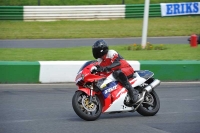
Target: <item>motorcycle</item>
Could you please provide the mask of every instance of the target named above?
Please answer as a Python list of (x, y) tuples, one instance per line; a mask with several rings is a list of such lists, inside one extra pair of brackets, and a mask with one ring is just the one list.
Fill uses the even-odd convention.
[(154, 89), (160, 85), (161, 81), (153, 78), (154, 73), (148, 70), (143, 70), (135, 71), (133, 75), (129, 77), (129, 81), (134, 89), (137, 89), (139, 93), (139, 100), (134, 104), (130, 104), (130, 97), (127, 89), (122, 86), (113, 76), (112, 73), (105, 76), (96, 71), (97, 67), (94, 65), (98, 62), (94, 61), (87, 61), (80, 69), (78, 72), (75, 80), (78, 87), (78, 89), (75, 93), (72, 99), (72, 105), (75, 112), (79, 117), (87, 121), (93, 121), (99, 118), (102, 113), (114, 113), (129, 112), (133, 112), (137, 111), (140, 114), (144, 116), (153, 116), (159, 111), (160, 107), (160, 101), (158, 96)]

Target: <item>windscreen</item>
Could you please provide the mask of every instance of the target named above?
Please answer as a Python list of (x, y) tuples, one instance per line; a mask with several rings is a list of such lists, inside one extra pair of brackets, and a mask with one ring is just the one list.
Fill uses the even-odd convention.
[(97, 61), (95, 60), (91, 60), (93, 61), (88, 61), (85, 63), (83, 65), (79, 70), (78, 73), (81, 71), (87, 66)]

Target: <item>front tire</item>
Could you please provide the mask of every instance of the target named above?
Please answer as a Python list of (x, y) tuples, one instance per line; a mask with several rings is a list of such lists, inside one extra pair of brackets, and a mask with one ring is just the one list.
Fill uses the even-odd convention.
[(72, 99), (72, 105), (75, 112), (79, 117), (87, 121), (93, 121), (99, 118), (101, 114), (102, 110), (102, 108), (99, 98), (97, 96), (93, 96), (92, 101), (93, 102), (89, 103), (89, 96), (83, 92), (81, 91), (76, 91)]
[(160, 102), (159, 98), (157, 94), (153, 89), (151, 93), (150, 91), (150, 93), (145, 95), (144, 101), (139, 107), (137, 110), (138, 113), (144, 116), (153, 116), (159, 111), (160, 107)]

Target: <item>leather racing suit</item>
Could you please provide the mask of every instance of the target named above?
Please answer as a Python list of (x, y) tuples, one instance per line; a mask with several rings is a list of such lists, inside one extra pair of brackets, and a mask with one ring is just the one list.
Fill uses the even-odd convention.
[(129, 82), (127, 77), (129, 77), (133, 75), (134, 71), (130, 64), (125, 60), (124, 60), (122, 56), (121, 56), (114, 50), (108, 50), (108, 53), (101, 58), (99, 58), (97, 59), (98, 63), (99, 66), (104, 68), (108, 72), (113, 73), (113, 77), (117, 80), (127, 89), (129, 94), (131, 98), (131, 102), (133, 103), (137, 102), (138, 98), (138, 92), (134, 89), (132, 87), (130, 83)]

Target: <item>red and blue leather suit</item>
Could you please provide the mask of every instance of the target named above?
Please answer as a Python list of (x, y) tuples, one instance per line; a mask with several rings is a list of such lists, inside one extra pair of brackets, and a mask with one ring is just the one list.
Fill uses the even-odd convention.
[(127, 61), (122, 58), (124, 57), (122, 57), (114, 50), (108, 50), (108, 53), (101, 58), (98, 58), (97, 61), (98, 61), (98, 65), (102, 67), (106, 67), (108, 70), (108, 72), (115, 72), (117, 70), (121, 70), (125, 75), (126, 76), (128, 77), (133, 75), (134, 71), (133, 69)]
[(107, 74), (113, 73), (113, 77), (121, 83), (128, 91), (131, 98), (132, 102), (136, 102), (137, 100), (137, 96), (138, 92), (133, 88), (132, 87), (128, 80), (128, 77), (132, 77), (134, 72), (133, 68), (131, 67), (129, 63), (125, 60), (114, 50), (108, 50), (107, 54), (103, 55), (102, 57), (97, 59), (98, 63), (99, 66), (102, 67), (105, 75)]
[(127, 89), (130, 96), (130, 102), (131, 104), (136, 102), (138, 99), (138, 93), (131, 85), (128, 80), (129, 75), (130, 76), (132, 77), (134, 72), (133, 68), (131, 67), (129, 63), (125, 60), (114, 50), (109, 50), (109, 49), (105, 41), (103, 40), (97, 40), (92, 47), (92, 52), (95, 59), (97, 59), (98, 63), (97, 67), (97, 71), (102, 72), (99, 74), (104, 74), (107, 76), (112, 73), (113, 77), (117, 80)]

